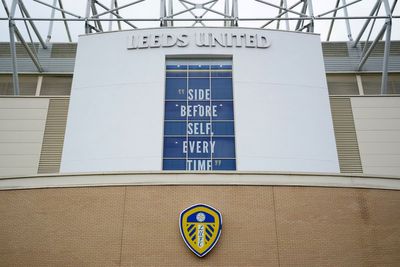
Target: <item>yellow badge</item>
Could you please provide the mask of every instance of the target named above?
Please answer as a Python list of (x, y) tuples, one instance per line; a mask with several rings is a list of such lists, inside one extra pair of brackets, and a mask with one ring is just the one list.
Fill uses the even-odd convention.
[(187, 208), (181, 212), (179, 221), (180, 231), (183, 238), (186, 244), (197, 256), (202, 257), (206, 255), (216, 244), (220, 236), (222, 228), (222, 217), (220, 212), (213, 207), (203, 204), (197, 204)]

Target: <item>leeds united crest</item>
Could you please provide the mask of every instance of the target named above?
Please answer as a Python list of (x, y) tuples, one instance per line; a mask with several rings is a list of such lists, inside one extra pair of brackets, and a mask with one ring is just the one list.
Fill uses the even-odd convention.
[(222, 217), (220, 212), (213, 207), (203, 204), (198, 204), (191, 206), (181, 212), (179, 220), (180, 232), (186, 244), (197, 256), (202, 257), (206, 255), (215, 245), (220, 237), (222, 226)]

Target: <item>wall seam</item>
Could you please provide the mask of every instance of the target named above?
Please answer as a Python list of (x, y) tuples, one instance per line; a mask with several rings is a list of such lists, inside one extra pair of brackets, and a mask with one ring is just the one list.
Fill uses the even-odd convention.
[(124, 230), (125, 226), (125, 222), (126, 204), (127, 190), (127, 186), (125, 186), (124, 189), (124, 201), (123, 205), (122, 222), (121, 236), (120, 251), (120, 257), (119, 266), (122, 266), (122, 260), (123, 244)]
[(275, 186), (272, 186), (272, 195), (273, 199), (274, 215), (275, 231), (276, 239), (277, 255), (278, 265), (279, 267), (281, 266), (280, 261), (280, 253), (278, 236), (277, 221), (276, 209), (275, 194)]

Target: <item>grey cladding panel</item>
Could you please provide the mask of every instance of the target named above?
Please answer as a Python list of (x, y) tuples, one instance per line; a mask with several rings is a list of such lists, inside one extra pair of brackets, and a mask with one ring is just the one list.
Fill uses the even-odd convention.
[(50, 99), (43, 141), (39, 164), (38, 173), (58, 173), (59, 171), (61, 159), (64, 140), (66, 125), (69, 102), (69, 98), (59, 98), (55, 99)]
[(46, 96), (59, 95), (66, 96), (70, 95), (72, 83), (72, 76), (70, 75), (68, 76), (64, 75), (62, 76), (44, 76), (43, 79), (41, 91), (40, 95)]
[(354, 74), (327, 74), (327, 81), (329, 93), (331, 95), (359, 95), (358, 88), (356, 77)]
[(22, 95), (35, 95), (37, 85), (38, 77), (35, 75), (21, 75), (19, 79), (20, 93)]
[(10, 75), (0, 75), (0, 95), (13, 95), (13, 85), (12, 76)]
[(51, 54), (51, 58), (75, 58), (76, 55), (77, 45), (76, 43), (54, 43), (52, 46)]
[[(380, 93), (382, 75), (380, 74), (365, 74), (361, 76), (364, 90), (365, 95), (379, 95), (381, 92)], [(400, 74), (392, 73), (390, 75), (389, 73), (388, 84), (388, 94), (400, 94)]]
[(350, 98), (346, 97), (330, 97), (332, 116), (335, 134), (338, 155), (339, 159), (340, 169), (342, 173), (361, 173), (363, 172), (358, 145), (358, 143), (352, 110)]
[[(373, 57), (383, 57), (385, 44), (384, 42), (379, 42), (372, 51), (370, 56)], [(390, 51), (390, 56), (400, 56), (400, 42), (391, 42)], [(365, 42), (361, 42), (361, 47), (363, 50), (366, 44)], [(369, 48), (372, 43), (373, 42), (368, 42), (367, 45), (367, 49)]]
[[(10, 45), (9, 43), (0, 43), (0, 58), (11, 58)], [(20, 43), (16, 43), (16, 53), (18, 58), (29, 58), (29, 55), (24, 46)], [(33, 52), (38, 51), (39, 46), (40, 45), (36, 43), (32, 46), (30, 43), (29, 46)]]
[(348, 51), (347, 44), (343, 42), (339, 43), (324, 42), (326, 43), (322, 43), (323, 55), (325, 57), (348, 57), (349, 55)]
[[(38, 76), (36, 75), (19, 75), (20, 94), (23, 95), (35, 95), (37, 84)], [(13, 76), (5, 74), (7, 75), (0, 75), (0, 95), (12, 95), (14, 94), (13, 87), (13, 82), (12, 77)]]

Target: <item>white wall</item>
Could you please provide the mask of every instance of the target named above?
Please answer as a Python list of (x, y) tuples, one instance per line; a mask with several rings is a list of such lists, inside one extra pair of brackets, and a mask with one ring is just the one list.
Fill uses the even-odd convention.
[(15, 98), (8, 97), (4, 98), (0, 98), (0, 176), (27, 175), (37, 174), (45, 126), (49, 102), (49, 99), (35, 98), (23, 98), (25, 97)]
[(354, 119), (363, 171), (366, 174), (395, 175), (400, 176), (400, 97), (352, 97), (351, 101)]
[[(61, 168), (61, 172), (106, 171), (145, 171), (162, 169), (165, 62), (166, 55), (229, 55), (233, 57), (234, 106), (236, 137), (237, 171), (293, 171), (316, 172), (339, 172), (338, 162), (319, 35), (254, 29), (204, 28), (168, 28), (118, 32), (83, 36), (79, 40)], [(127, 50), (127, 38), (134, 33), (185, 33), (192, 36), (195, 32), (265, 34), (270, 38), (271, 46), (265, 49), (238, 47), (197, 47), (192, 40), (187, 47), (155, 48)]]

